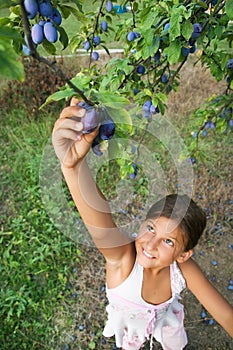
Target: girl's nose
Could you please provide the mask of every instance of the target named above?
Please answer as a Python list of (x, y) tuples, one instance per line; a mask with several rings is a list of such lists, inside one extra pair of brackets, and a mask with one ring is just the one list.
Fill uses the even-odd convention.
[(147, 242), (146, 247), (149, 251), (150, 248), (151, 251), (157, 249), (158, 244), (158, 240), (156, 236), (152, 236), (154, 237), (148, 237), (148, 241)]

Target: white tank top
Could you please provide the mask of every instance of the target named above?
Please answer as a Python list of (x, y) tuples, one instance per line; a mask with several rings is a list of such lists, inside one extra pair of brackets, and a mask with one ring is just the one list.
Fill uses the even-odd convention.
[(106, 291), (109, 304), (106, 309), (108, 314), (108, 320), (104, 329), (103, 335), (107, 337), (115, 335), (116, 347), (122, 347), (126, 350), (135, 350), (139, 349), (145, 341), (151, 338), (151, 349), (153, 337), (162, 344), (163, 348), (169, 350), (182, 350), (187, 343), (187, 339), (183, 324), (183, 306), (178, 301), (180, 298), (180, 294), (186, 286), (185, 281), (179, 268), (176, 262), (170, 265), (170, 272), (172, 296), (168, 301), (158, 305), (154, 305), (146, 302), (141, 296), (143, 279), (143, 267), (136, 261), (134, 266), (129, 276), (122, 284), (114, 288), (106, 288)]

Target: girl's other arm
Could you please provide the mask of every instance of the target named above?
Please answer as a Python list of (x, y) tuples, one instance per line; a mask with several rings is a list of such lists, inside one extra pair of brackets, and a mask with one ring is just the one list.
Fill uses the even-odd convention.
[(225, 330), (233, 338), (233, 307), (216, 289), (212, 284), (205, 276), (197, 264), (190, 258), (190, 259), (183, 263), (179, 265), (185, 279), (188, 288), (195, 296), (203, 306), (212, 316)]

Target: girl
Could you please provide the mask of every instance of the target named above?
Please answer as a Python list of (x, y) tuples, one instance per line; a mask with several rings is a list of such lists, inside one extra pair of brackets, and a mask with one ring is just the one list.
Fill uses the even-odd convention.
[(85, 115), (85, 110), (77, 106), (79, 101), (73, 98), (70, 106), (64, 109), (54, 127), (52, 139), (56, 154), (60, 161), (62, 170), (69, 189), (79, 212), (97, 247), (106, 260), (106, 290), (109, 303), (107, 307), (108, 319), (103, 334), (107, 337), (115, 336), (117, 346), (125, 350), (135, 350), (140, 349), (146, 340), (150, 339), (152, 348), (153, 337), (160, 342), (164, 350), (181, 350), (187, 345), (187, 339), (183, 323), (184, 314), (182, 305), (179, 301), (182, 290), (187, 287), (193, 293), (203, 306), (228, 333), (233, 337), (233, 308), (211, 284), (191, 257), (193, 253), (192, 249), (197, 243), (206, 225), (205, 213), (186, 195), (169, 195), (162, 199), (151, 207), (145, 220), (141, 225), (136, 240), (132, 241), (118, 229), (112, 217), (108, 203), (101, 192), (97, 187), (86, 162), (85, 158), (98, 131), (96, 130), (90, 134), (82, 134), (83, 124), (70, 118), (75, 116), (81, 118)]

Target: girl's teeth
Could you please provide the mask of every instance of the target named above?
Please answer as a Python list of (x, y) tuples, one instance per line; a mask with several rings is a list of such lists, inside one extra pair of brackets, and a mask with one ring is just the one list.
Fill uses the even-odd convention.
[(148, 252), (147, 253), (145, 249), (144, 251), (143, 251), (145, 255), (149, 258), (153, 258), (153, 256), (151, 256)]

